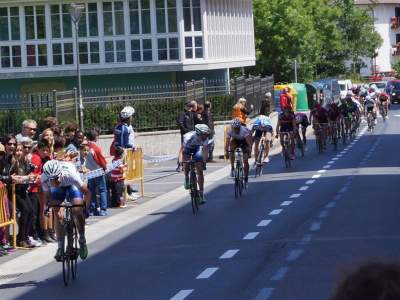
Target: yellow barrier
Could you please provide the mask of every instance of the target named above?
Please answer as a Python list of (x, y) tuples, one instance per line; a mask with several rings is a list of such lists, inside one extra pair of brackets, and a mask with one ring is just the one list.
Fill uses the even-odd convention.
[(13, 236), (12, 243), (14, 248), (18, 247), (17, 246), (16, 237), (17, 228), (16, 207), (15, 185), (12, 186), (12, 208), (8, 210), (8, 211), (12, 211), (12, 217), (11, 217), (7, 215), (7, 210), (6, 205), (8, 205), (7, 194), (7, 189), (5, 185), (1, 185), (3, 186), (0, 186), (0, 228), (5, 227), (11, 225), (13, 226)]
[(141, 186), (141, 195), (143, 198), (144, 194), (144, 170), (143, 151), (140, 147), (134, 150), (136, 151), (130, 150), (126, 150), (125, 154), (124, 161), (127, 166), (127, 168), (125, 174), (125, 182), (129, 184), (140, 180)]

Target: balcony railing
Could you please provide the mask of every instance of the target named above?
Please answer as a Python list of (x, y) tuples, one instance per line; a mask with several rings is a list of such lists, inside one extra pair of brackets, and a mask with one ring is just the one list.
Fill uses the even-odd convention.
[(391, 28), (394, 30), (398, 29), (400, 26), (400, 17), (392, 17), (390, 21), (391, 25)]

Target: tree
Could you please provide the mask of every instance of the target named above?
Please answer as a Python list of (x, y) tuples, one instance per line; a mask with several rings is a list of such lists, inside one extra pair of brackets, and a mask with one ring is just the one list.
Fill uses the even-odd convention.
[(394, 71), (395, 71), (397, 75), (400, 75), (400, 60), (397, 60), (393, 65), (392, 67)]

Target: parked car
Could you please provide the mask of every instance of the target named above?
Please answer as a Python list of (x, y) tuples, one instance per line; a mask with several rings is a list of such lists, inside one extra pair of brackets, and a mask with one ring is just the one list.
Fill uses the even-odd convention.
[(376, 85), (380, 93), (381, 92), (385, 92), (386, 90), (386, 89), (388, 82), (386, 81), (378, 81), (376, 82), (371, 82), (370, 85), (371, 87), (374, 83)]
[(391, 103), (400, 103), (400, 80), (392, 80), (387, 83), (386, 91), (390, 96)]
[(347, 79), (345, 80), (340, 80), (338, 81), (340, 88), (340, 95), (341, 99), (344, 99), (349, 91), (351, 91), (352, 87), (352, 83), (351, 80)]

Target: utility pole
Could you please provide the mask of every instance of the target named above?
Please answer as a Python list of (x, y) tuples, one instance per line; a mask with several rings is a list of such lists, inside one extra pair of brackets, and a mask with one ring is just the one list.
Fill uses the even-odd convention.
[(294, 64), (295, 81), (296, 84), (298, 81), (298, 76), (297, 74), (298, 70), (297, 63), (297, 59), (295, 59)]

